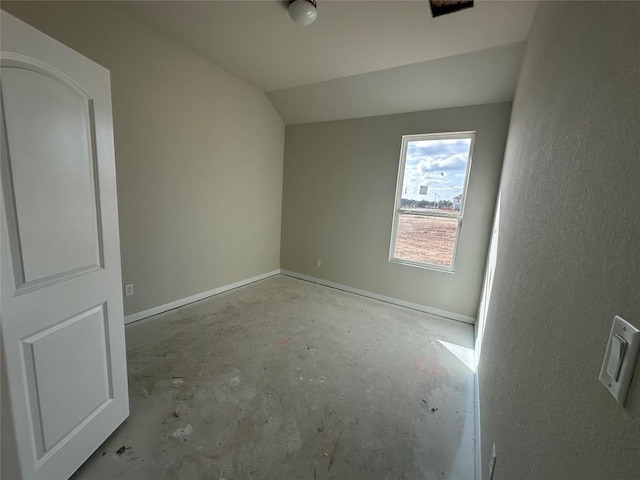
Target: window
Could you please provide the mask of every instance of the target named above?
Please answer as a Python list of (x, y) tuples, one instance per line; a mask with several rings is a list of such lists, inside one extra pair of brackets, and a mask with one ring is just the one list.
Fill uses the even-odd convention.
[(465, 198), (475, 133), (471, 132), (415, 135), (403, 136), (399, 166), (390, 253), (390, 261), (452, 272), (454, 268), (457, 242), (463, 218)]

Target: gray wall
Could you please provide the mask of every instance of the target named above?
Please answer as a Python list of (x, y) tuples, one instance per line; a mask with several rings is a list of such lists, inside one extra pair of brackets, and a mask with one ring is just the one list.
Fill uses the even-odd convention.
[[(359, 119), (286, 126), (281, 265), (284, 269), (469, 317), (476, 316), (509, 119), (510, 103), (486, 105)], [(402, 134), (477, 130), (466, 205), (464, 225), (461, 232), (454, 274), (390, 263), (388, 259), (398, 165)], [(320, 269), (313, 266), (316, 258), (323, 260)]]
[(135, 283), (135, 296), (125, 298), (125, 313), (130, 314), (279, 268), (280, 230), (284, 125), (262, 92), (166, 39), (110, 7), (89, 2), (49, 3), (3, 1), (2, 8), (111, 70), (123, 277), (124, 283)]
[(640, 326), (640, 78), (640, 2), (567, 3), (543, 2), (534, 21), (514, 102), (501, 187), (500, 230), (494, 245), (496, 257), (488, 302), (479, 369), (483, 473), (486, 480), (491, 444), (497, 444), (497, 464), (494, 480), (637, 479), (640, 474), (640, 375), (637, 370), (626, 409), (621, 408), (597, 380), (612, 319), (617, 313)]

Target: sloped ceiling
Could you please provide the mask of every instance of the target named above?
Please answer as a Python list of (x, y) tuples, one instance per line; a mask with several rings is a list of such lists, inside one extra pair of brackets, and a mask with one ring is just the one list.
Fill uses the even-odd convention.
[(520, 66), (524, 50), (524, 42), (405, 66), (266, 93), (273, 105), (287, 124), (354, 118), (509, 101), (513, 99)]
[(115, 7), (144, 24), (266, 92), (286, 123), (296, 123), (456, 106), (507, 100), (512, 98), (522, 53), (522, 43), (526, 38), (538, 3), (525, 1), (476, 1), (473, 8), (433, 19), (427, 1), (377, 0), (336, 1), (318, 0), (318, 19), (311, 26), (301, 27), (288, 18), (286, 1), (237, 1), (124, 1), (112, 3)]

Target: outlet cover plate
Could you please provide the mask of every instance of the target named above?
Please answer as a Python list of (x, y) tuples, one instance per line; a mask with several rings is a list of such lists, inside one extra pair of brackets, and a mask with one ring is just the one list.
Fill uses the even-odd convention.
[[(624, 406), (629, 387), (637, 361), (638, 355), (640, 351), (640, 330), (619, 316), (615, 316), (607, 343), (607, 347), (599, 378), (601, 382), (619, 403)], [(611, 355), (616, 350), (614, 347), (617, 337), (623, 339), (626, 343), (623, 350), (623, 355), (617, 379), (608, 370)]]

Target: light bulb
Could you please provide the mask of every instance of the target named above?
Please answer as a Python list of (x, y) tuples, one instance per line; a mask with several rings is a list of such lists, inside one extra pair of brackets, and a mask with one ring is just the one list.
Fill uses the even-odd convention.
[(295, 0), (289, 3), (288, 11), (291, 19), (300, 25), (306, 26), (314, 22), (317, 16), (316, 4), (314, 0)]

